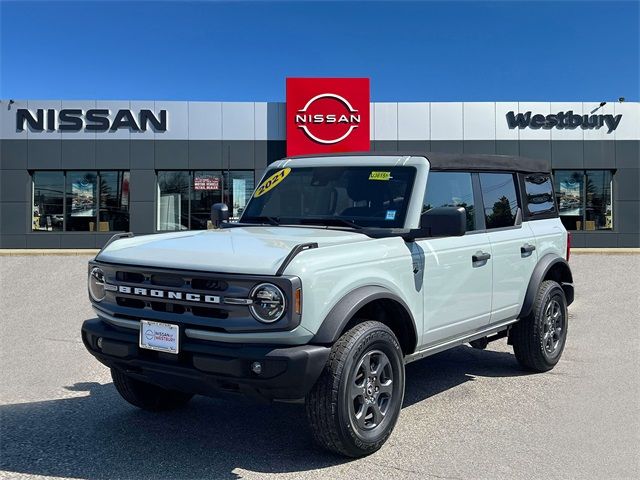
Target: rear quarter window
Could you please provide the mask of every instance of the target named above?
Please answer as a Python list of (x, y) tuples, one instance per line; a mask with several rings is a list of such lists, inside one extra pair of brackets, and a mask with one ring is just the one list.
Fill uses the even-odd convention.
[(524, 178), (525, 190), (525, 201), (527, 210), (529, 214), (534, 215), (552, 213), (556, 212), (552, 182), (550, 176), (545, 174), (535, 174), (533, 175), (528, 175)]

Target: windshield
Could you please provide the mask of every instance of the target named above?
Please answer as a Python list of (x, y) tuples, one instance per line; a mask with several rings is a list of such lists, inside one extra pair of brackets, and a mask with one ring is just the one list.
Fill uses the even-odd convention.
[(329, 225), (356, 228), (370, 227), (387, 228), (403, 228), (407, 208), (416, 172), (415, 167), (355, 167), (341, 166), (339, 167), (314, 167), (273, 169), (268, 171), (263, 181), (256, 190), (240, 220), (244, 223)]

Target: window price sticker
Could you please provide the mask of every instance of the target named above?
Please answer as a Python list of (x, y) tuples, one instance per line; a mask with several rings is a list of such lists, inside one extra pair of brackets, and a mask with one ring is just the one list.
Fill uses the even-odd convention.
[(392, 178), (391, 176), (391, 172), (377, 171), (372, 171), (369, 176), (369, 180), (386, 181), (390, 180)]
[(286, 168), (281, 170), (280, 170), (272, 175), (259, 185), (255, 192), (254, 197), (257, 198), (271, 190), (277, 186), (281, 182), (285, 179), (291, 171), (291, 168)]

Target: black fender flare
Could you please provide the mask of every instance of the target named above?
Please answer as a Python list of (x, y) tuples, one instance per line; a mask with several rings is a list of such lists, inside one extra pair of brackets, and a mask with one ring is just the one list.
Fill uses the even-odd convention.
[(324, 319), (319, 329), (313, 338), (310, 343), (329, 345), (335, 342), (358, 311), (367, 304), (373, 301), (383, 299), (396, 301), (404, 310), (407, 318), (406, 319), (412, 332), (414, 341), (414, 345), (409, 346), (410, 349), (415, 349), (415, 342), (418, 338), (416, 329), (415, 320), (411, 310), (402, 298), (384, 287), (378, 286), (364, 286), (355, 289), (347, 294), (335, 304)]
[(557, 268), (560, 274), (555, 278), (562, 287), (565, 293), (567, 305), (571, 304), (574, 298), (573, 277), (568, 262), (563, 258), (555, 254), (549, 253), (540, 258), (534, 269), (527, 288), (521, 311), (518, 318), (524, 318), (530, 314), (534, 303), (536, 294), (540, 285), (544, 280), (549, 272), (553, 268)]

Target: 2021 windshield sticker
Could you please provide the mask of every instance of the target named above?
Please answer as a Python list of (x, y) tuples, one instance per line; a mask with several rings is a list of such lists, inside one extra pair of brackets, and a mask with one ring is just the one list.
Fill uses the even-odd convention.
[(369, 176), (369, 180), (388, 181), (392, 178), (391, 176), (391, 172), (387, 171), (372, 171)]
[(266, 193), (274, 188), (287, 177), (291, 170), (288, 166), (287, 168), (282, 169), (270, 176), (264, 181), (259, 185), (254, 194), (254, 198), (260, 197), (262, 195)]

